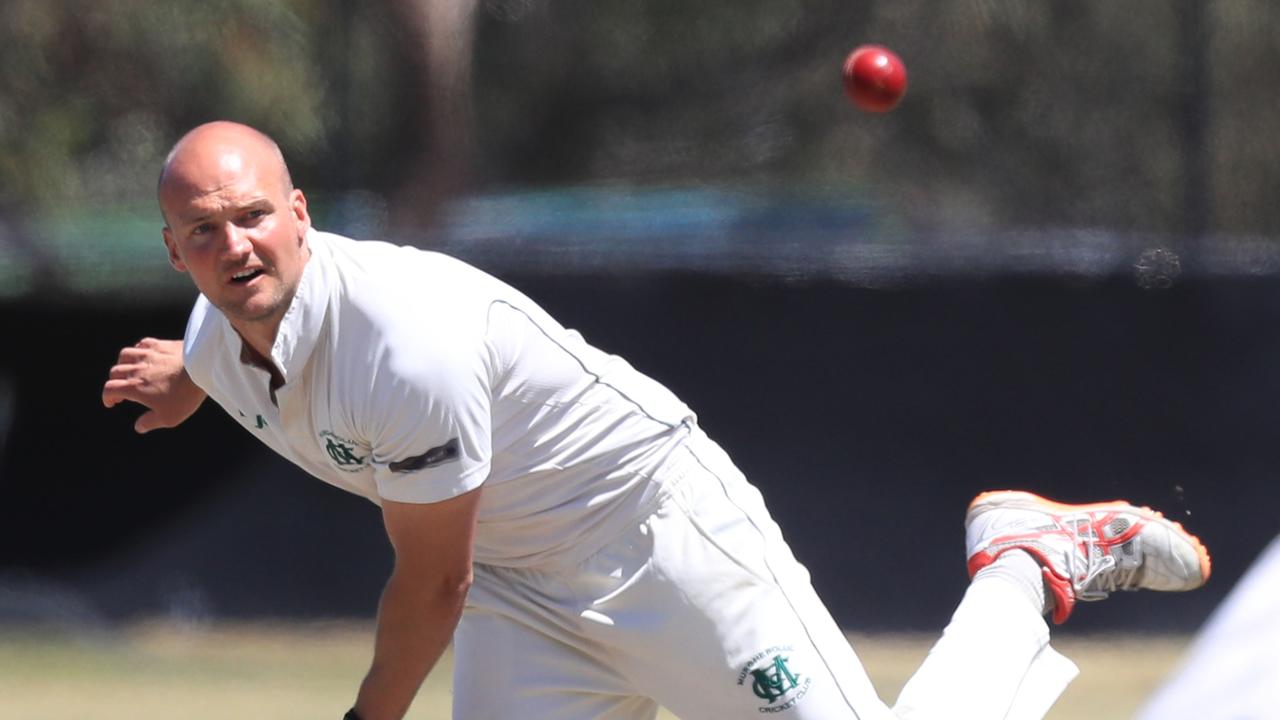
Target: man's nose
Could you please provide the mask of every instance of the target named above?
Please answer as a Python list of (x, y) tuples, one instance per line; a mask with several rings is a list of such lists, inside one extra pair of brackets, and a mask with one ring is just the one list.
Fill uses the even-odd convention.
[(252, 252), (253, 246), (246, 230), (233, 223), (227, 223), (224, 230), (223, 247), (226, 254), (232, 257), (242, 257)]

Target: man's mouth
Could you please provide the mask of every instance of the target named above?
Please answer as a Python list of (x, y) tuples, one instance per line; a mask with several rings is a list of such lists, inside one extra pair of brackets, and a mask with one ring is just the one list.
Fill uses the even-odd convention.
[(231, 278), (231, 282), (235, 284), (246, 284), (263, 273), (263, 269), (252, 269), (244, 270), (234, 274)]

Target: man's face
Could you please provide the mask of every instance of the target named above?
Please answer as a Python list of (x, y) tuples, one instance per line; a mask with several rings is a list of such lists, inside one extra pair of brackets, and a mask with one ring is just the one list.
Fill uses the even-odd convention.
[(163, 233), (173, 267), (190, 275), (198, 289), (238, 327), (248, 324), (265, 324), (274, 332), (296, 292), (309, 252), (304, 239), (310, 224), (305, 198), (300, 190), (288, 188), (281, 167), (266, 153), (224, 148), (200, 155), (174, 169), (173, 176), (161, 192), (161, 204), (168, 223)]

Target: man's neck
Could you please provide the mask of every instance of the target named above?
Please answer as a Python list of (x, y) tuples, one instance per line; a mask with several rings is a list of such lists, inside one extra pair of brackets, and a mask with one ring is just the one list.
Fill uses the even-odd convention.
[(280, 323), (278, 319), (271, 324), (247, 323), (243, 324), (232, 321), (232, 326), (242, 340), (241, 360), (268, 372), (271, 376), (271, 386), (273, 390), (283, 385), (284, 379), (281, 370), (271, 358), (271, 351)]

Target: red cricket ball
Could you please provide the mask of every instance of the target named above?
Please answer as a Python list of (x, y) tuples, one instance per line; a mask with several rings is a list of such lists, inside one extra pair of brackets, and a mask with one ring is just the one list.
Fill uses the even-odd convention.
[(887, 48), (877, 45), (865, 45), (854, 49), (845, 60), (842, 73), (845, 91), (856, 106), (865, 111), (881, 113), (891, 110), (901, 100), (907, 89), (907, 73), (904, 65), (898, 56)]

